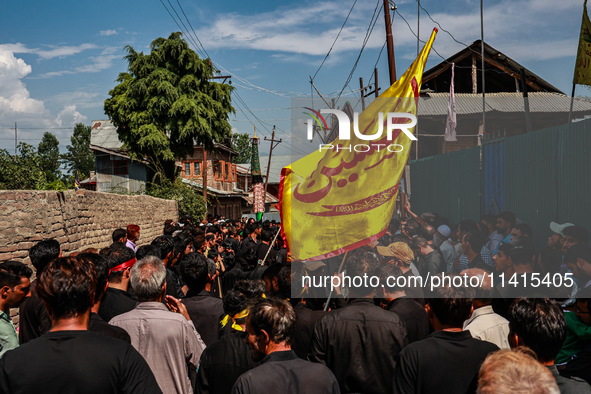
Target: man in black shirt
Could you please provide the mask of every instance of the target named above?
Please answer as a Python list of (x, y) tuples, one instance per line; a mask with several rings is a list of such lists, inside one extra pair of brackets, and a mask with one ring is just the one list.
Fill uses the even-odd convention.
[(108, 285), (107, 280), (109, 269), (109, 264), (107, 258), (98, 254), (88, 253), (84, 253), (77, 256), (93, 262), (97, 276), (97, 284), (95, 292), (95, 300), (93, 305), (91, 308), (88, 330), (104, 335), (120, 339), (128, 343), (131, 343), (131, 339), (128, 333), (124, 329), (109, 324), (98, 315), (98, 311)]
[(130, 275), (130, 271), (136, 261), (135, 255), (132, 249), (128, 248), (124, 244), (117, 242), (110, 245), (109, 260), (109, 266), (108, 287), (100, 306), (98, 313), (103, 320), (107, 322), (116, 316), (134, 309), (138, 302), (128, 293)]
[(270, 244), (273, 239), (275, 235), (274, 230), (270, 229), (263, 229), (261, 232), (261, 241), (257, 247), (257, 256), (259, 261), (264, 261), (267, 266), (272, 264), (276, 262), (276, 258), (277, 252)]
[(527, 346), (536, 353), (539, 362), (548, 368), (554, 377), (561, 393), (566, 394), (574, 393), (579, 394), (591, 393), (591, 388), (587, 382), (577, 377), (570, 377), (562, 376), (555, 365), (554, 361), (560, 350), (566, 336), (566, 319), (559, 304), (555, 301), (547, 298), (532, 299), (528, 298), (520, 298), (515, 301), (510, 308), (508, 317), (510, 330), (509, 337), (509, 342), (512, 348), (520, 346)]
[(403, 278), (402, 270), (392, 264), (388, 264), (381, 267), (380, 272), (380, 279), (382, 284), (381, 291), (381, 296), (385, 309), (398, 314), (406, 326), (408, 337), (408, 342), (410, 343), (427, 338), (429, 334), (429, 321), (423, 305), (411, 298), (407, 297), (404, 287), (398, 286), (397, 278)]
[(36, 288), (38, 294), (45, 304), (52, 322), (52, 328), (50, 332), (37, 339), (6, 353), (0, 361), (0, 392), (7, 393), (111, 393), (136, 393), (140, 394), (161, 392), (147, 363), (131, 345), (119, 340), (87, 331), (90, 310), (97, 282), (93, 262), (79, 257), (58, 258), (50, 263), (38, 278)]
[[(408, 342), (406, 330), (402, 321), (397, 314), (384, 310), (374, 304), (372, 286), (366, 287), (351, 287), (349, 294), (352, 298), (347, 306), (332, 311), (323, 316), (316, 324), (309, 360), (325, 364), (335, 374), (342, 392), (363, 392), (388, 393), (392, 391), (392, 374), (396, 365), (396, 359), (399, 353)], [(377, 256), (369, 251), (359, 249), (349, 254), (347, 265), (347, 276), (361, 278), (374, 276), (380, 263)]]
[[(31, 282), (31, 296), (26, 299), (19, 307), (19, 342), (23, 344), (44, 334), (51, 328), (51, 323), (44, 305), (35, 290), (36, 281)], [(53, 239), (38, 242), (29, 251), (29, 257), (35, 269), (38, 277), (47, 264), (61, 255), (60, 246), (59, 242)]]
[(453, 393), (472, 393), (476, 390), (477, 376), (481, 364), (489, 353), (496, 351), (498, 347), (491, 343), (472, 338), (470, 332), (462, 330), (463, 323), (471, 314), (474, 292), (468, 288), (455, 288), (445, 281), (443, 286), (434, 289), (427, 301), (426, 309), (429, 320), (435, 331), (428, 338), (412, 343), (402, 350), (398, 359), (394, 376), (394, 388), (393, 392), (398, 394), (448, 392)]
[(464, 254), (468, 259), (469, 263), (468, 268), (478, 268), (483, 270), (487, 272), (491, 272), (492, 267), (486, 264), (482, 258), (480, 252), (486, 240), (483, 234), (479, 231), (468, 231), (462, 239), (462, 246)]
[(249, 393), (266, 394), (288, 393), (294, 389), (298, 392), (310, 394), (316, 393), (323, 394), (340, 393), (339, 387), (335, 377), (328, 368), (323, 365), (313, 363), (300, 359), (291, 349), (291, 341), (295, 328), (295, 313), (291, 305), (285, 300), (271, 298), (261, 301), (253, 307), (247, 319), (247, 341), (255, 358), (261, 360), (261, 365), (248, 371), (239, 377), (232, 389), (232, 394), (245, 394)]
[(223, 306), (226, 314), (224, 335), (210, 346), (207, 346), (201, 356), (197, 379), (197, 392), (203, 394), (228, 394), (240, 375), (258, 365), (245, 341), (246, 337), (246, 319), (249, 309), (254, 305), (264, 292), (264, 287), (259, 281), (239, 281), (235, 287), (224, 295)]
[(209, 346), (219, 338), (218, 331), (219, 323), (224, 313), (222, 300), (211, 296), (209, 291), (205, 290), (206, 283), (212, 279), (208, 272), (208, 263), (206, 258), (202, 254), (193, 252), (187, 255), (182, 259), (180, 266), (182, 279), (189, 289), (183, 303), (184, 303), (197, 331), (206, 345)]
[(433, 276), (445, 271), (447, 266), (441, 254), (435, 250), (433, 245), (429, 244), (425, 238), (421, 237), (415, 237), (412, 242), (415, 253), (418, 257), (418, 269), (420, 274), (424, 279), (428, 275)]

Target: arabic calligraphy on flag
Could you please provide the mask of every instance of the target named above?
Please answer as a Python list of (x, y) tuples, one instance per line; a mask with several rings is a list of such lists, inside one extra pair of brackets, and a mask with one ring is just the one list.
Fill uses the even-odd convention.
[[(283, 233), (288, 244), (292, 258), (297, 260), (320, 259), (340, 254), (368, 243), (382, 236), (385, 232), (393, 213), (400, 179), (407, 161), (412, 140), (399, 129), (394, 129), (390, 140), (385, 132), (381, 138), (371, 143), (353, 133), (351, 139), (336, 139), (331, 143), (336, 149), (325, 151), (319, 150), (282, 169), (280, 191), (280, 209)], [(386, 130), (386, 113), (398, 113), (415, 115), (423, 70), (437, 31), (436, 28), (422, 51), (406, 73), (359, 115), (359, 128), (364, 136), (375, 135), (380, 128)], [(401, 117), (392, 121), (397, 124), (405, 124), (409, 119)], [(397, 149), (386, 149), (393, 144)]]

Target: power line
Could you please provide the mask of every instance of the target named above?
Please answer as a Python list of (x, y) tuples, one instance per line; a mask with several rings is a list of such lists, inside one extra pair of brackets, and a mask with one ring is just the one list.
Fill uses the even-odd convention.
[[(183, 32), (183, 28), (182, 28), (177, 20), (172, 14), (168, 8), (163, 1), (164, 0), (159, 0), (164, 7), (175, 23), (181, 32)], [(178, 15), (172, 6), (172, 5), (169, 0), (167, 0), (171, 6), (171, 7), (177, 16), (179, 16)], [(197, 51), (199, 51), (199, 47), (193, 42), (192, 42), (194, 46), (195, 46)], [(189, 34), (188, 37), (191, 42), (191, 38)], [(179, 19), (180, 21), (180, 16)]]
[(347, 22), (357, 2), (357, 0), (355, 0), (348, 14), (339, 31), (336, 37), (327, 54), (326, 55), (312, 78), (312, 82), (324, 64), (326, 60), (330, 54), (339, 37)]
[(177, 0), (177, 4), (178, 4), (184, 16), (192, 30), (194, 37), (196, 38), (204, 52), (207, 56), (207, 58), (211, 58), (210, 57), (205, 48), (199, 39), (194, 29), (183, 8), (179, 1), (180, 0)]
[[(473, 50), (470, 46), (455, 39), (455, 37), (451, 33), (446, 30), (442, 28), (440, 24), (431, 18), (431, 20), (435, 23), (444, 31), (451, 36), (453, 40), (469, 49), (471, 51), (479, 56), (482, 55), (478, 52)], [(409, 23), (397, 9), (395, 11), (403, 20), (406, 24), (411, 33), (417, 38), (417, 40), (424, 44), (426, 41), (419, 38), (412, 28)], [(444, 62), (448, 64), (453, 64), (450, 62), (437, 51), (433, 44), (432, 49)], [(500, 74), (505, 74), (505, 72), (500, 71), (493, 68), (488, 68), (490, 69), (486, 69), (486, 72), (494, 72)], [(462, 66), (455, 64), (455, 68), (462, 69), (472, 69), (472, 67)], [(475, 67), (477, 71), (481, 71), (482, 68)], [(428, 13), (422, 6), (424, 11)], [(485, 45), (482, 42), (481, 45)]]
[(368, 27), (364, 41), (360, 50), (359, 54), (347, 79), (337, 98), (337, 102), (341, 96), (346, 87), (349, 83), (356, 69), (364, 49), (370, 37), (377, 22), (378, 18), (378, 10), (381, 10), (380, 1), (378, 0)]

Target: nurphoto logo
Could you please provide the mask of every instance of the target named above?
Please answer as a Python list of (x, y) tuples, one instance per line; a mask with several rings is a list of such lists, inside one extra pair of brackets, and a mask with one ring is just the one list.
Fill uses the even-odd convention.
[[(323, 143), (319, 145), (319, 150), (334, 150), (337, 152), (341, 150), (360, 152), (367, 152), (371, 150), (375, 150), (379, 151), (384, 148), (391, 152), (400, 152), (404, 149), (402, 145), (391, 142), (399, 135), (394, 136), (394, 130), (399, 130), (407, 136), (412, 142), (417, 140), (410, 130), (417, 124), (417, 119), (412, 113), (390, 112), (385, 114), (381, 112), (378, 115), (378, 130), (373, 134), (365, 134), (359, 130), (359, 113), (353, 112), (353, 131), (356, 138), (363, 141), (372, 141), (371, 143), (363, 144), (357, 144), (345, 146), (341, 144), (336, 145)], [(314, 137), (314, 122), (321, 130), (328, 131), (328, 126), (326, 121), (322, 114), (331, 114), (336, 117), (338, 124), (338, 139), (342, 141), (351, 140), (351, 122), (349, 117), (344, 111), (333, 109), (321, 109), (318, 111), (308, 107), (303, 107), (313, 113), (305, 113), (312, 118), (307, 120), (307, 139), (311, 141)], [(386, 125), (386, 134), (384, 138), (384, 125)]]

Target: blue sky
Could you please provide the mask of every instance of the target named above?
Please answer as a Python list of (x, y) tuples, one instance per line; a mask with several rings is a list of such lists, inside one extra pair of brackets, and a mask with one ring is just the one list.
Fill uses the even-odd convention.
[[(223, 2), (176, 0), (140, 0), (87, 2), (67, 1), (2, 1), (0, 20), (0, 148), (14, 149), (14, 122), (18, 123), (18, 139), (37, 146), (44, 131), (51, 131), (57, 136), (63, 149), (68, 142), (73, 125), (78, 122), (90, 125), (92, 120), (105, 118), (103, 104), (119, 73), (126, 70), (124, 46), (129, 44), (139, 51), (147, 51), (151, 41), (181, 30), (167, 11), (177, 12), (188, 30), (193, 30), (223, 75), (231, 74), (236, 93), (233, 102), (237, 111), (230, 121), (236, 131), (252, 133), (254, 123), (260, 136), (270, 136), (271, 125), (277, 125), (278, 137), (284, 139), (277, 152), (289, 154), (291, 147), (290, 124), (291, 98), (310, 96), (309, 76), (314, 75), (332, 44), (355, 0), (327, 1), (272, 1)], [(566, 93), (570, 93), (583, 5), (583, 0), (485, 0), (485, 41), (514, 59)], [(357, 58), (376, 7), (382, 5), (382, 0), (358, 0), (338, 40), (315, 79), (316, 86), (325, 95), (334, 96), (342, 89)], [(422, 0), (421, 4), (441, 26), (462, 43), (469, 44), (480, 38), (480, 0)], [(378, 62), (378, 56), (385, 40), (383, 16), (381, 12), (344, 94), (356, 101), (360, 76), (368, 84), (375, 64), (379, 69), (379, 84), (385, 90), (387, 82), (387, 60), (385, 50)], [(416, 38), (401, 17), (406, 19), (416, 34), (417, 26), (417, 2), (413, 0), (397, 1), (398, 13), (394, 17), (393, 29), (398, 75), (402, 74), (416, 56)], [(446, 58), (464, 48), (441, 29), (433, 47)], [(425, 12), (421, 12), (420, 37), (426, 39), (435, 25)], [(428, 64), (428, 68), (443, 60), (433, 51)], [(269, 150), (269, 142), (261, 142), (261, 155)], [(589, 95), (586, 88), (579, 86), (576, 94)]]

